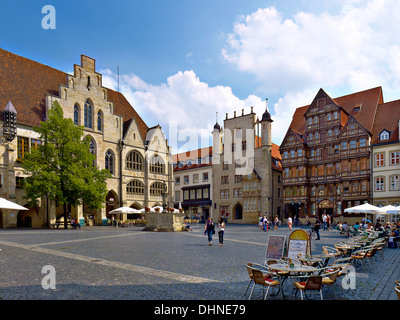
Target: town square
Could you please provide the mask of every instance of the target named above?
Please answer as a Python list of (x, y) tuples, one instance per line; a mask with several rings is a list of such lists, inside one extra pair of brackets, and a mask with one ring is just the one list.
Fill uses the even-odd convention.
[(0, 11), (7, 14), (0, 22), (0, 278), (0, 301), (131, 301), (151, 308), (151, 317), (249, 316), (255, 306), (317, 303), (392, 302), (400, 299), (400, 141), (399, 40), (394, 27), (385, 21), (397, 21), (400, 5), (396, 0), (340, 1), (333, 3), (310, 1), (230, 0), (212, 1), (139, 1), (47, 3), (24, 0), (1, 2)]

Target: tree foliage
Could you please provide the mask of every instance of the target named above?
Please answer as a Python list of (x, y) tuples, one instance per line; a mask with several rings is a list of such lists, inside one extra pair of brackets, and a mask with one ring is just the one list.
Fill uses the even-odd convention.
[(90, 209), (100, 209), (107, 193), (107, 179), (111, 176), (108, 170), (104, 169), (100, 170), (94, 165), (95, 157), (89, 150), (90, 144), (90, 136), (83, 137), (83, 127), (74, 125), (72, 119), (64, 118), (63, 111), (58, 103), (54, 102), (52, 107), (49, 111), (47, 121), (41, 122), (40, 127), (35, 127), (34, 131), (38, 133), (42, 144), (25, 156), (21, 165), (29, 176), (25, 181), (24, 186), (26, 193), (25, 197), (32, 205), (37, 205), (38, 199), (47, 196), (59, 205), (64, 205), (64, 220), (66, 224), (66, 205), (76, 206), (84, 202)]

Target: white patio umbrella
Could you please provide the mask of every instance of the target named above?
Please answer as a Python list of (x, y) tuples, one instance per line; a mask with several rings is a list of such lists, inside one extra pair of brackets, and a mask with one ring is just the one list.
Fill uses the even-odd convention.
[(386, 213), (387, 214), (391, 216), (391, 221), (393, 221), (393, 219), (392, 215), (400, 214), (400, 206), (387, 205), (387, 206), (380, 208), (383, 209), (384, 209)]
[(141, 213), (140, 210), (135, 209), (130, 207), (122, 207), (115, 209), (109, 212), (110, 213)]
[(0, 209), (15, 210), (30, 210), (13, 202), (5, 199), (4, 198), (0, 198)]
[(381, 208), (381, 209), (385, 209), (386, 213), (389, 214), (399, 214), (400, 212), (400, 206), (387, 205), (387, 206)]
[(365, 215), (365, 220), (367, 220), (367, 214), (384, 214), (384, 211), (380, 208), (376, 206), (366, 203), (363, 204), (358, 206), (351, 207), (344, 210), (344, 212), (351, 213), (364, 213)]
[(366, 203), (363, 204), (358, 206), (351, 207), (344, 210), (344, 212), (351, 213), (372, 213), (370, 214), (378, 213), (382, 213), (383, 211), (379, 207)]
[(118, 213), (119, 215), (119, 219), (121, 219), (121, 214), (127, 213), (126, 214), (136, 213), (140, 213), (140, 211), (136, 209), (129, 207), (121, 207), (116, 209), (115, 209), (109, 212), (110, 213)]

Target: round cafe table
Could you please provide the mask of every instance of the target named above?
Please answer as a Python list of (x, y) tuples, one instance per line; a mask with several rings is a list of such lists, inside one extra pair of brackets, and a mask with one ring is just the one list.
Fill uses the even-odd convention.
[[(282, 278), (281, 285), (281, 291), (283, 287), (282, 286), (283, 284), (288, 277), (295, 277), (300, 275), (298, 274), (311, 273), (317, 271), (318, 269), (314, 267), (306, 265), (295, 265), (292, 267), (286, 264), (281, 264), (277, 263), (279, 264), (272, 264), (267, 267), (272, 271), (278, 271), (277, 275), (281, 278)], [(293, 287), (293, 283), (292, 283), (290, 296), (292, 296)], [(282, 291), (282, 295), (285, 296), (283, 292)]]
[(323, 259), (315, 256), (310, 257), (300, 256), (302, 257), (298, 257), (298, 260), (304, 264), (306, 265), (315, 267), (320, 265), (322, 263)]
[(285, 264), (272, 264), (268, 266), (269, 269), (275, 271), (283, 271), (291, 273), (309, 273), (317, 271), (317, 268), (311, 266), (303, 265), (294, 265), (294, 267), (290, 267), (289, 265)]

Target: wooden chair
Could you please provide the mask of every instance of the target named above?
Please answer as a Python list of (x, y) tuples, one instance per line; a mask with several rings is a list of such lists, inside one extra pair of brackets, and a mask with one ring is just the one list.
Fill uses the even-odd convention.
[(328, 268), (330, 267), (324, 269), (322, 273), (323, 278), (322, 279), (322, 286), (329, 286), (332, 290), (332, 292), (335, 298), (337, 298), (333, 289), (333, 285), (336, 283), (336, 279), (337, 279), (341, 270), (342, 269), (338, 267)]
[(252, 272), (254, 264), (252, 263), (247, 263), (246, 265), (246, 269), (248, 273), (250, 279), (248, 285), (244, 294), (245, 296), (247, 293), (248, 289), (250, 286), (250, 285), (253, 281), (253, 272)]
[(400, 300), (400, 286), (396, 286), (395, 289), (395, 291), (399, 300)]
[(363, 267), (364, 272), (366, 271), (365, 269), (364, 260), (367, 256), (367, 252), (370, 250), (360, 250), (353, 252), (351, 256), (354, 260), (353, 261), (359, 262), (362, 267)]
[(321, 276), (317, 276), (313, 275), (306, 278), (308, 279), (304, 282), (299, 281), (295, 282), (294, 281), (294, 285), (300, 292), (301, 296), (301, 300), (303, 300), (303, 291), (305, 295), (307, 291), (318, 291), (320, 294), (321, 300), (323, 300), (322, 289), (322, 281), (323, 277)]
[(335, 259), (339, 257), (340, 257), (341, 254), (339, 250), (338, 249), (326, 246), (322, 246), (324, 254), (328, 256), (332, 256)]
[[(276, 286), (280, 286), (280, 282), (272, 277), (275, 274), (270, 274), (266, 273), (263, 271), (255, 269), (252, 269), (254, 283), (249, 297), (249, 301), (251, 299), (255, 286), (258, 285), (262, 287), (263, 289), (263, 294), (264, 298), (262, 299), (266, 300), (270, 288)], [(264, 297), (264, 289), (267, 288), (267, 291)], [(281, 293), (282, 295), (282, 290)]]

